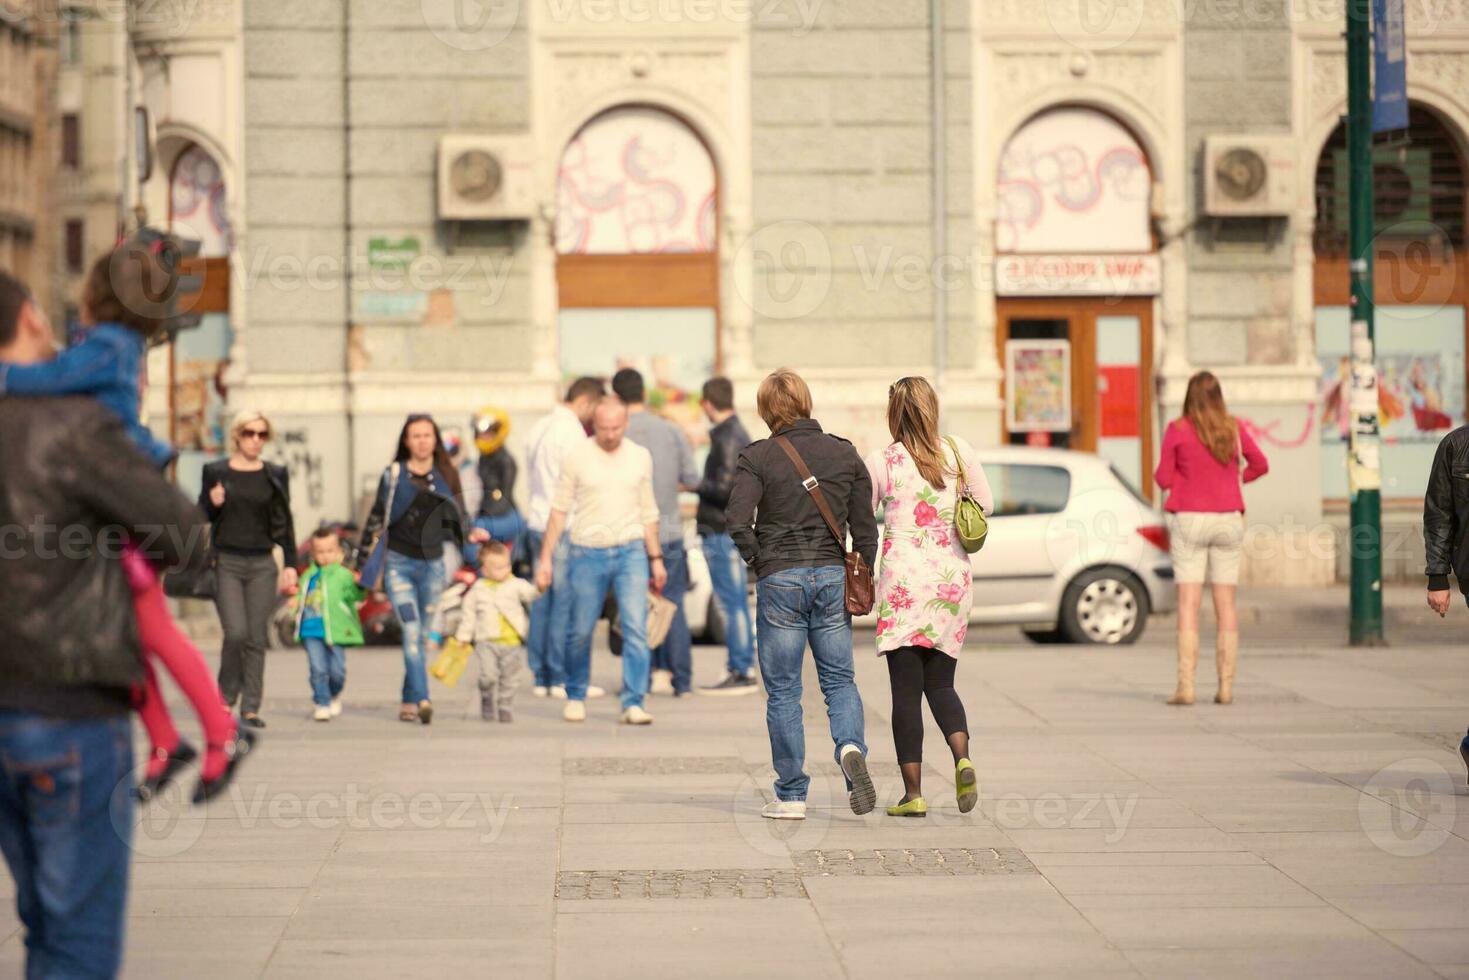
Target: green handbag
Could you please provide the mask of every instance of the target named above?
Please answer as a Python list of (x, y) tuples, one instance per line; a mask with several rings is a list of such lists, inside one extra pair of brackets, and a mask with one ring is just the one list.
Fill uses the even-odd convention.
[(944, 437), (954, 454), (960, 482), (954, 512), (954, 526), (961, 545), (966, 553), (973, 554), (982, 549), (986, 541), (988, 528), (987, 521), (982, 508), (972, 495), (958, 447), (951, 437)]

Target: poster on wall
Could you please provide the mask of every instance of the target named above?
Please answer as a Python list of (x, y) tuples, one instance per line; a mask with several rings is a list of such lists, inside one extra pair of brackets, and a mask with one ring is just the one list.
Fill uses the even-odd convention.
[[(1388, 443), (1436, 443), (1465, 416), (1464, 370), (1462, 356), (1450, 351), (1425, 351), (1414, 353), (1378, 354), (1378, 402), (1381, 439)], [(1321, 433), (1323, 443), (1342, 443), (1348, 440), (1350, 428), (1350, 359), (1346, 356), (1322, 356)]]
[(584, 375), (609, 379), (619, 370), (632, 367), (643, 375), (648, 407), (682, 426), (696, 446), (705, 440), (706, 427), (699, 404), (703, 383), (715, 373), (715, 311), (702, 308), (636, 309), (632, 308), (571, 308), (559, 312), (560, 366), (565, 382)]
[(1065, 340), (1009, 340), (1006, 344), (1006, 407), (1007, 429), (1012, 432), (1066, 432), (1072, 428), (1070, 352), (1070, 342)]

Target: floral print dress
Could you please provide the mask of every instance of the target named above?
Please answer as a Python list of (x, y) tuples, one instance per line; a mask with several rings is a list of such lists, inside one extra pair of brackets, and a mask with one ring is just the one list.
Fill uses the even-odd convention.
[[(901, 442), (870, 454), (866, 460), (873, 487), (873, 509), (885, 508), (885, 527), (877, 583), (877, 652), (881, 655), (903, 647), (929, 647), (956, 658), (962, 648), (969, 623), (972, 575), (970, 562), (952, 525), (959, 481), (950, 475), (941, 490), (936, 490), (924, 479)], [(955, 437), (972, 494), (988, 515), (994, 507), (990, 487), (969, 443)], [(952, 449), (944, 442), (946, 474), (956, 470)]]

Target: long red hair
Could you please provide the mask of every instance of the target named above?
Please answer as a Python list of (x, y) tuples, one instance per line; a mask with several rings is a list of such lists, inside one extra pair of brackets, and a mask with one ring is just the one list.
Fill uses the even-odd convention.
[(1210, 371), (1200, 371), (1190, 379), (1183, 406), (1183, 416), (1189, 420), (1201, 442), (1221, 464), (1227, 464), (1236, 453), (1238, 438), (1238, 426), (1236, 420), (1228, 413), (1219, 381)]

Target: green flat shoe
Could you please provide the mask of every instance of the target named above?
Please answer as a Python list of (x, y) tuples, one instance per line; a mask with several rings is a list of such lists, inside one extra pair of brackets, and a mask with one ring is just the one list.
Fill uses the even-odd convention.
[(978, 801), (978, 782), (976, 772), (971, 762), (967, 758), (960, 760), (956, 766), (956, 795), (959, 809), (961, 813), (968, 813), (974, 809)]
[(926, 801), (920, 796), (906, 802), (887, 808), (886, 812), (888, 816), (903, 817), (926, 817), (928, 812)]

